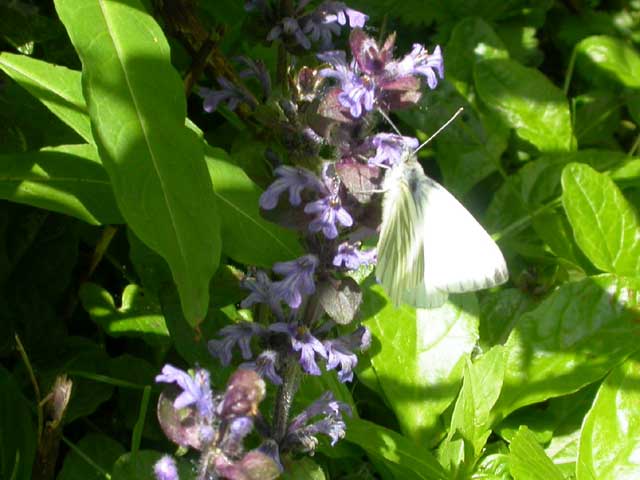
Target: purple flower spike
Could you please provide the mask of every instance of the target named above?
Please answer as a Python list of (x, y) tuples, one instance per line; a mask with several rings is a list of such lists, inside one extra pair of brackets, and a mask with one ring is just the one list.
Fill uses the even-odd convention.
[(274, 181), (261, 196), (259, 202), (262, 209), (270, 210), (276, 207), (281, 194), (288, 191), (290, 204), (294, 206), (300, 205), (302, 201), (301, 194), (304, 189), (309, 189), (317, 191), (323, 191), (324, 187), (318, 178), (311, 172), (305, 169), (299, 167), (279, 166), (274, 171), (280, 178)]
[(282, 280), (274, 283), (274, 288), (277, 296), (282, 299), (292, 308), (297, 308), (301, 306), (303, 295), (311, 295), (315, 290), (314, 276), (315, 270), (319, 264), (318, 258), (315, 255), (309, 254), (292, 261), (275, 263), (273, 267), (273, 271), (286, 277)]
[(338, 375), (339, 380), (343, 383), (353, 381), (353, 371), (359, 360), (353, 351), (357, 350), (361, 351), (366, 349), (370, 346), (371, 338), (370, 331), (365, 327), (361, 327), (350, 335), (331, 340), (325, 340), (324, 345), (328, 354), (328, 358), (326, 368), (329, 370), (340, 368)]
[(372, 145), (376, 148), (376, 155), (368, 160), (368, 164), (374, 166), (394, 166), (400, 163), (403, 156), (408, 152), (414, 151), (419, 145), (419, 141), (415, 138), (386, 133), (381, 133), (374, 136), (370, 141)]
[(304, 208), (305, 213), (311, 214), (315, 214), (316, 218), (309, 223), (309, 230), (312, 232), (322, 231), (326, 238), (333, 239), (338, 236), (338, 231), (336, 225), (338, 223), (345, 227), (350, 227), (354, 224), (351, 216), (342, 206), (340, 199), (338, 195), (331, 195), (329, 196), (308, 204)]
[(247, 360), (252, 357), (252, 353), (250, 343), (253, 337), (265, 333), (265, 328), (256, 323), (250, 322), (240, 322), (233, 325), (229, 325), (221, 329), (218, 334), (225, 338), (218, 340), (211, 340), (207, 343), (210, 354), (218, 358), (225, 367), (231, 363), (233, 347), (237, 344), (241, 351), (243, 359)]
[(334, 266), (339, 267), (343, 266), (351, 270), (357, 270), (362, 266), (375, 264), (377, 260), (377, 253), (375, 249), (365, 251), (359, 250), (359, 243), (351, 244), (348, 242), (344, 242), (338, 246), (338, 250), (332, 262)]
[(340, 51), (333, 51), (317, 55), (319, 59), (330, 64), (334, 68), (328, 68), (322, 69), (319, 73), (319, 77), (336, 79), (340, 84), (341, 91), (338, 95), (338, 100), (341, 105), (349, 110), (352, 117), (357, 118), (361, 116), (364, 111), (370, 111), (374, 108), (375, 100), (375, 86), (373, 82), (363, 80), (356, 71), (356, 65), (353, 61), (351, 65), (347, 64), (345, 52)]
[[(342, 411), (351, 416), (351, 408), (346, 403), (335, 400), (331, 392), (327, 392), (292, 420), (288, 427), (285, 442), (290, 445), (297, 444), (307, 451), (314, 450), (318, 442), (316, 435), (321, 433), (327, 435), (331, 438), (331, 445), (334, 446), (338, 440), (344, 437), (346, 429), (346, 425), (342, 419)], [(324, 415), (324, 418), (312, 424), (308, 424), (309, 420), (320, 415)]]
[(278, 374), (276, 370), (276, 366), (278, 358), (277, 352), (270, 350), (265, 350), (252, 362), (246, 362), (241, 364), (239, 368), (255, 370), (260, 376), (265, 377), (270, 380), (274, 385), (282, 385), (282, 379)]
[(249, 308), (257, 303), (263, 303), (269, 306), (272, 312), (279, 318), (283, 318), (283, 313), (280, 303), (280, 299), (276, 294), (273, 283), (264, 271), (258, 271), (255, 278), (247, 277), (241, 281), (241, 286), (251, 291), (250, 295), (246, 298), (240, 304), (242, 308)]
[(306, 50), (311, 49), (311, 42), (306, 36), (295, 18), (286, 17), (282, 19), (281, 23), (273, 28), (269, 33), (267, 37), (267, 41), (272, 41), (285, 35), (295, 38), (296, 42)]
[(179, 478), (178, 472), (175, 460), (169, 455), (164, 455), (158, 460), (154, 466), (154, 473), (157, 480), (178, 480)]
[(203, 417), (209, 417), (212, 413), (214, 409), (209, 377), (209, 372), (203, 369), (196, 369), (195, 374), (193, 377), (186, 372), (167, 363), (163, 368), (161, 374), (156, 376), (155, 381), (158, 383), (176, 383), (183, 391), (174, 401), (174, 408), (181, 409), (190, 405), (195, 404), (198, 411)]
[(399, 76), (416, 75), (420, 75), (426, 77), (428, 86), (432, 89), (436, 88), (438, 81), (438, 75), (442, 80), (444, 77), (444, 68), (442, 54), (440, 46), (436, 46), (432, 54), (428, 54), (427, 50), (420, 44), (414, 44), (411, 52), (404, 57), (401, 61), (397, 63), (397, 72)]
[(208, 113), (215, 111), (221, 102), (226, 101), (227, 105), (230, 110), (235, 110), (239, 103), (243, 102), (255, 108), (255, 100), (247, 95), (248, 94), (231, 82), (223, 77), (218, 77), (217, 81), (221, 89), (217, 90), (202, 87), (198, 90), (198, 94), (203, 98), (203, 109)]
[(295, 352), (300, 352), (300, 365), (305, 372), (312, 375), (321, 375), (321, 371), (316, 362), (315, 355), (317, 354), (323, 358), (327, 358), (326, 350), (322, 342), (313, 336), (306, 327), (300, 327), (294, 324), (278, 323), (270, 325), (269, 330), (280, 333), (285, 333), (290, 337), (292, 348)]

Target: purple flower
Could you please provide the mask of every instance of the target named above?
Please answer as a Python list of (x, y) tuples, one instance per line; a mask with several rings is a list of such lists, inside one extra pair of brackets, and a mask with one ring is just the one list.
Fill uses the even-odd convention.
[(241, 302), (241, 308), (249, 308), (257, 303), (262, 303), (267, 304), (275, 315), (279, 318), (283, 317), (282, 309), (280, 303), (280, 299), (276, 294), (273, 283), (269, 278), (265, 272), (260, 270), (256, 274), (256, 278), (246, 277), (241, 281), (241, 286), (251, 291), (248, 297)]
[(154, 468), (154, 473), (157, 480), (177, 480), (179, 479), (177, 467), (175, 461), (172, 457), (168, 455), (164, 455), (155, 463)]
[(319, 76), (325, 78), (333, 78), (339, 82), (341, 91), (338, 95), (338, 101), (343, 107), (348, 108), (352, 117), (357, 118), (361, 116), (364, 111), (370, 111), (374, 108), (375, 100), (375, 84), (371, 81), (362, 78), (356, 70), (357, 68), (355, 61), (350, 65), (347, 64), (345, 52), (339, 51), (332, 51), (318, 54), (319, 59), (330, 64), (334, 68), (327, 68), (323, 69), (319, 72)]
[(361, 327), (350, 335), (331, 340), (324, 341), (324, 345), (327, 351), (328, 357), (326, 368), (329, 370), (340, 368), (338, 375), (339, 380), (344, 383), (353, 381), (353, 370), (358, 363), (358, 359), (353, 350), (362, 350), (366, 349), (370, 346), (371, 338), (370, 331), (365, 327)]
[(255, 61), (250, 58), (244, 56), (240, 56), (235, 59), (246, 67), (246, 69), (239, 72), (239, 76), (244, 79), (252, 77), (256, 78), (259, 82), (262, 88), (264, 98), (268, 98), (271, 93), (271, 81), (269, 73), (264, 62), (260, 60)]
[(237, 344), (241, 351), (243, 359), (247, 360), (252, 357), (252, 353), (250, 343), (253, 337), (265, 333), (265, 328), (258, 324), (253, 322), (240, 322), (233, 325), (229, 325), (223, 328), (219, 331), (219, 335), (225, 338), (221, 340), (211, 340), (207, 343), (210, 354), (218, 358), (225, 367), (231, 363), (233, 347)]
[(332, 47), (332, 36), (341, 34), (341, 28), (336, 22), (326, 22), (324, 13), (316, 11), (307, 20), (303, 29), (304, 33), (314, 42), (320, 41), (320, 47), (323, 51)]
[(399, 76), (420, 75), (426, 77), (428, 86), (433, 89), (437, 86), (438, 80), (438, 75), (442, 80), (444, 77), (444, 69), (442, 53), (440, 46), (436, 46), (432, 54), (428, 54), (427, 50), (420, 44), (414, 44), (411, 52), (404, 57), (401, 61), (395, 63), (392, 68), (392, 71)]
[(281, 194), (287, 191), (289, 192), (289, 201), (291, 205), (296, 206), (302, 202), (301, 193), (304, 189), (310, 189), (318, 191), (325, 189), (319, 179), (311, 172), (305, 169), (299, 167), (279, 166), (274, 171), (280, 178), (276, 179), (261, 196), (259, 201), (262, 209), (269, 210), (275, 208)]
[(235, 110), (239, 103), (243, 102), (253, 107), (256, 106), (256, 100), (247, 95), (247, 92), (223, 77), (218, 77), (217, 81), (221, 89), (217, 90), (202, 87), (198, 90), (198, 94), (203, 98), (203, 109), (208, 113), (215, 111), (221, 102), (226, 101), (227, 105), (230, 110)]
[(321, 341), (314, 337), (306, 327), (297, 326), (296, 324), (274, 323), (268, 329), (274, 332), (283, 333), (289, 336), (293, 350), (300, 353), (300, 364), (304, 371), (312, 375), (321, 375), (321, 371), (316, 362), (315, 355), (317, 354), (323, 358), (328, 358), (325, 349)]
[(167, 363), (163, 368), (161, 374), (156, 376), (155, 381), (159, 383), (176, 383), (183, 391), (175, 400), (173, 406), (177, 409), (181, 409), (190, 405), (195, 404), (197, 409), (201, 416), (208, 418), (212, 413), (214, 409), (212, 394), (210, 386), (209, 372), (203, 369), (197, 368), (193, 377), (184, 371), (174, 367)]
[(315, 290), (314, 276), (315, 270), (319, 264), (318, 258), (315, 255), (309, 254), (292, 261), (275, 263), (273, 267), (273, 271), (286, 277), (282, 280), (274, 283), (274, 290), (278, 298), (282, 298), (291, 308), (297, 308), (301, 305), (303, 296), (312, 294)]
[(338, 246), (337, 252), (333, 260), (333, 265), (337, 267), (343, 266), (351, 270), (357, 270), (363, 265), (370, 265), (376, 263), (377, 253), (375, 249), (365, 251), (359, 250), (359, 243), (351, 244), (348, 242), (344, 242)]
[(370, 140), (371, 144), (376, 148), (376, 153), (374, 157), (368, 159), (368, 164), (374, 166), (395, 166), (401, 162), (403, 155), (416, 149), (419, 144), (418, 140), (414, 138), (387, 133), (379, 133)]
[(353, 220), (351, 216), (342, 206), (339, 196), (333, 194), (308, 204), (304, 208), (305, 213), (311, 214), (315, 214), (316, 218), (309, 223), (309, 230), (312, 232), (322, 231), (325, 236), (330, 239), (335, 239), (338, 235), (338, 231), (336, 226), (336, 222), (345, 227), (349, 227), (353, 225)]
[[(342, 417), (342, 411), (351, 416), (352, 412), (348, 404), (335, 400), (331, 392), (327, 392), (292, 420), (288, 427), (285, 443), (292, 444), (297, 444), (303, 447), (304, 450), (310, 451), (314, 450), (318, 442), (316, 435), (321, 433), (327, 435), (331, 438), (331, 445), (334, 446), (337, 441), (344, 437), (346, 427)], [(312, 424), (308, 424), (310, 419), (324, 414), (324, 418)]]
[(341, 32), (341, 26), (345, 26), (348, 20), (350, 28), (363, 27), (367, 20), (368, 16), (358, 11), (346, 7), (345, 3), (329, 1), (321, 4), (312, 14), (308, 16), (303, 30), (314, 42), (321, 41), (321, 48), (324, 50), (331, 48), (332, 42), (332, 35), (338, 36)]
[(296, 42), (306, 50), (309, 50), (311, 46), (310, 40), (307, 38), (296, 19), (291, 17), (285, 17), (279, 24), (272, 28), (266, 38), (268, 41), (272, 41), (284, 35), (295, 38)]
[(260, 376), (265, 377), (270, 380), (274, 385), (282, 385), (282, 379), (278, 374), (276, 370), (276, 366), (278, 358), (277, 352), (270, 350), (265, 350), (252, 362), (246, 362), (241, 364), (239, 368), (255, 370)]

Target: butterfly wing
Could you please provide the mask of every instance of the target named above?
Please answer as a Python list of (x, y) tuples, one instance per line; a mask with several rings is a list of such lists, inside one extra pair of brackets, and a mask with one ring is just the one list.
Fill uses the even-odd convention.
[[(447, 293), (473, 291), (498, 285), (507, 281), (508, 275), (505, 261), (497, 245), (468, 211), (445, 189), (436, 182), (426, 176), (417, 162), (410, 160), (398, 168), (389, 182), (383, 206), (383, 222), (378, 248), (378, 263), (384, 267), (376, 271), (378, 278), (396, 305), (404, 302), (420, 308), (434, 308), (446, 302)], [(393, 264), (399, 272), (393, 272)]]
[(424, 251), (421, 237), (414, 226), (419, 220), (415, 202), (404, 169), (405, 165), (401, 164), (389, 171), (385, 179), (384, 186), (385, 193), (383, 203), (382, 223), (377, 248), (377, 256), (376, 277), (383, 286), (393, 303), (397, 306), (401, 304), (407, 290), (414, 288), (421, 283), (424, 276)]

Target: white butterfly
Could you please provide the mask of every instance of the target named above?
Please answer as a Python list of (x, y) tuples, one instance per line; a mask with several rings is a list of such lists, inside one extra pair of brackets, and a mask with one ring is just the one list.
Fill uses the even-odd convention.
[(467, 210), (445, 188), (426, 176), (414, 152), (407, 152), (400, 163), (389, 170), (386, 175), (383, 188), (384, 193), (381, 231), (377, 247), (378, 255), (376, 276), (396, 306), (406, 303), (419, 308), (435, 308), (445, 303), (449, 293), (474, 291), (502, 284), (508, 280), (508, 272), (504, 258), (499, 248), (489, 235)]

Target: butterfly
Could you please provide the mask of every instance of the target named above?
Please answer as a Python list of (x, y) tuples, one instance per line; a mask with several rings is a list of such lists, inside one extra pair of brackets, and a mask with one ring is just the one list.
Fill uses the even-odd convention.
[(405, 303), (418, 308), (435, 308), (445, 303), (449, 293), (469, 292), (500, 285), (508, 280), (508, 272), (504, 258), (498, 246), (484, 229), (457, 199), (444, 188), (425, 174), (417, 159), (415, 152), (407, 151), (400, 162), (387, 171), (383, 184), (383, 201), (381, 230), (377, 246), (378, 258), (376, 270), (376, 276), (396, 306)]

